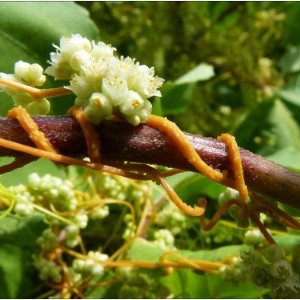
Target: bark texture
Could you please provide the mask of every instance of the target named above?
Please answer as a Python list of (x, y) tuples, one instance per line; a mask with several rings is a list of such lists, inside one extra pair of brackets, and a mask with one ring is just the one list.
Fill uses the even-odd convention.
[[(99, 126), (95, 126), (101, 142), (101, 155), (106, 162), (113, 161), (126, 161), (160, 165), (186, 170), (195, 171), (194, 167), (190, 165), (166, 135), (151, 127), (144, 124), (137, 126), (133, 126), (128, 123), (116, 121), (104, 121)], [(300, 175), (288, 169), (243, 149), (240, 149), (244, 171), (245, 180), (248, 187), (253, 191), (300, 209)], [(76, 157), (85, 157), (87, 150), (83, 134), (79, 125), (70, 116), (40, 116), (34, 118), (40, 129), (61, 154)], [(214, 168), (221, 170), (228, 170), (231, 175), (230, 164), (224, 143), (212, 138), (207, 138), (186, 133), (187, 137), (203, 160)], [(20, 126), (16, 120), (8, 118), (0, 118), (0, 137), (26, 145), (34, 146), (28, 135)], [(18, 156), (22, 154), (0, 146), (0, 156)]]

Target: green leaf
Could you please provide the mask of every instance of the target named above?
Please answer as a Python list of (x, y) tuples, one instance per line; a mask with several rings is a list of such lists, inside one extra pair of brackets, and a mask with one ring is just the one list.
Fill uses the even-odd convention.
[(61, 35), (69, 35), (73, 33), (79, 33), (91, 39), (98, 39), (98, 30), (88, 16), (88, 12), (77, 4), (70, 2), (3, 2), (0, 7), (1, 20), (0, 27), (0, 38), (1, 60), (0, 70), (4, 72), (9, 72), (13, 71), (14, 62), (21, 59), (33, 63), (39, 63), (45, 66), (49, 57), (49, 52), (55, 50), (52, 45), (53, 43), (57, 44)]
[(163, 85), (163, 86), (161, 90), (162, 95), (161, 104), (162, 109), (165, 116), (172, 114), (175, 114), (185, 110), (187, 107), (191, 99), (194, 86), (194, 83), (178, 84), (172, 82), (168, 82)]
[[(159, 262), (161, 255), (165, 252), (162, 248), (154, 244), (143, 239), (137, 239), (133, 244), (130, 249), (128, 253), (128, 258), (140, 261), (144, 261)], [(198, 260), (217, 261), (223, 260), (227, 257), (234, 255), (238, 255), (240, 247), (239, 245), (235, 245), (229, 246), (222, 247), (212, 250), (201, 250), (197, 251), (183, 250), (178, 250), (176, 251), (185, 257), (185, 258), (190, 259)]]
[[(51, 52), (56, 51), (53, 47), (53, 43), (57, 45), (61, 36), (78, 33), (90, 39), (99, 40), (99, 32), (96, 26), (90, 19), (87, 11), (77, 4), (70, 2), (3, 2), (0, 6), (1, 21), (0, 24), (0, 51), (1, 55), (0, 66), (0, 72), (9, 73), (13, 73), (14, 65), (15, 61), (22, 60), (31, 63), (39, 63), (45, 68)], [(67, 108), (74, 104), (74, 97), (67, 96), (53, 102), (51, 113), (61, 114), (65, 114)], [(0, 96), (0, 107), (1, 115), (6, 115), (8, 108), (2, 93)], [(49, 87), (66, 84), (63, 82), (55, 82), (53, 80), (46, 86)]]
[[(286, 234), (282, 235), (278, 235), (274, 237), (276, 243), (282, 247), (292, 249), (294, 245), (299, 244), (300, 244), (300, 235)], [(299, 233), (298, 231), (297, 233)]]
[(279, 91), (278, 94), (279, 97), (287, 102), (288, 102), (295, 105), (300, 106), (300, 90), (298, 87), (297, 89), (291, 90), (286, 90), (284, 89)]
[(282, 58), (279, 63), (279, 67), (280, 67), (283, 73), (291, 73), (300, 71), (300, 46), (292, 46)]
[(166, 82), (161, 90), (162, 96), (161, 106), (163, 110), (164, 115), (176, 114), (186, 109), (188, 105), (192, 98), (192, 93), (196, 82), (208, 80), (214, 76), (214, 71), (212, 66), (204, 63), (201, 63), (191, 71), (185, 74), (173, 82)]
[(23, 218), (18, 217), (13, 215), (10, 215), (0, 221), (0, 244), (6, 243), (10, 243), (22, 248), (22, 247), (27, 248), (35, 248), (35, 240), (42, 232), (46, 227), (45, 223), (42, 220), (42, 215), (36, 214), (29, 217)]
[(200, 64), (189, 72), (185, 74), (176, 80), (175, 83), (178, 84), (195, 83), (193, 82), (203, 81), (207, 80), (211, 78), (215, 75), (214, 70), (212, 66), (205, 63), (202, 63)]
[(299, 150), (295, 148), (290, 146), (290, 147), (283, 148), (276, 152), (271, 155), (267, 156), (267, 158), (277, 163), (292, 169), (296, 171), (300, 171), (300, 155)]
[(234, 133), (240, 146), (253, 152), (258, 153), (264, 156), (271, 155), (279, 150), (290, 146), (300, 150), (300, 129), (293, 117), (291, 113), (286, 106), (281, 100), (277, 99), (278, 100), (262, 102), (256, 108), (256, 109), (250, 112), (239, 126)]
[(159, 280), (169, 288), (177, 299), (179, 298), (194, 299), (225, 299), (229, 298), (233, 299), (254, 298), (252, 299), (261, 298), (262, 294), (263, 294), (263, 290), (258, 288), (251, 284), (244, 283), (239, 286), (235, 286), (230, 283), (221, 280), (220, 276), (211, 274), (207, 274), (201, 275), (191, 270), (181, 270), (177, 269), (172, 272), (169, 276), (159, 278)]
[[(49, 160), (45, 159), (39, 159), (28, 164), (21, 168), (16, 169), (10, 172), (6, 173), (0, 175), (0, 183), (7, 187), (14, 186), (20, 184), (28, 184), (28, 175), (34, 172), (40, 173), (38, 175), (52, 174), (53, 176), (57, 176), (61, 178), (66, 178), (65, 169)], [(12, 159), (4, 158), (0, 158), (1, 165), (4, 165)]]
[(37, 215), (22, 219), (11, 215), (0, 221), (0, 241), (1, 245), (0, 250), (0, 287), (0, 298), (30, 298), (34, 297), (30, 293), (39, 288), (36, 277), (37, 273), (32, 264), (32, 256), (36, 250), (35, 240), (41, 233), (45, 229), (45, 225), (42, 220), (41, 216)]
[(211, 198), (215, 199), (218, 198), (219, 194), (224, 191), (224, 186), (223, 186), (212, 181), (205, 177), (198, 174), (192, 173), (187, 173), (189, 175), (178, 183), (175, 187), (175, 189), (178, 194), (187, 204), (194, 205), (200, 197)]

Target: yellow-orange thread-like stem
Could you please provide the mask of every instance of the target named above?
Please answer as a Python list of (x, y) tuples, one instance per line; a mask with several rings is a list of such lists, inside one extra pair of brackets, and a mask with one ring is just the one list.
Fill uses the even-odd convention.
[(132, 164), (127, 164), (129, 165), (124, 165), (124, 168), (128, 168), (127, 169), (145, 173), (152, 176), (152, 177), (156, 182), (161, 184), (164, 188), (172, 201), (180, 210), (189, 215), (194, 216), (200, 216), (204, 214), (205, 210), (204, 208), (196, 206), (196, 205), (193, 207), (184, 203), (164, 177), (163, 174), (159, 173), (157, 170), (150, 166), (146, 165)]
[(68, 112), (79, 124), (82, 130), (85, 137), (87, 148), (88, 155), (91, 161), (96, 163), (100, 163), (100, 141), (97, 133), (93, 126), (86, 118), (82, 109), (82, 107), (78, 107), (74, 106), (75, 107), (70, 108)]
[(9, 111), (8, 113), (8, 117), (11, 118), (16, 118), (24, 130), (28, 133), (30, 138), (38, 148), (49, 152), (56, 153), (58, 152), (49, 141), (45, 136), (43, 132), (40, 131), (36, 123), (28, 113), (22, 106), (17, 106)]
[(24, 153), (39, 157), (48, 159), (59, 163), (71, 165), (76, 165), (84, 167), (90, 169), (95, 170), (126, 177), (138, 180), (149, 180), (149, 177), (139, 174), (132, 173), (121, 169), (102, 164), (89, 162), (56, 153), (50, 152), (32, 147), (23, 145), (18, 143), (14, 142), (1, 138), (0, 139), (0, 146)]
[(28, 85), (13, 81), (8, 79), (0, 78), (0, 84), (3, 84), (14, 88), (22, 92), (24, 92), (30, 94), (30, 95), (38, 100), (40, 99), (47, 98), (56, 97), (69, 94), (73, 94), (73, 91), (64, 87), (53, 88), (47, 89), (40, 89), (29, 86)]
[(226, 145), (229, 158), (233, 171), (236, 188), (239, 191), (241, 200), (245, 203), (249, 200), (248, 190), (246, 185), (245, 183), (243, 170), (241, 157), (240, 154), (239, 148), (234, 137), (231, 135), (227, 134), (223, 134), (217, 138), (222, 141), (223, 141)]
[(153, 115), (151, 115), (146, 123), (146, 124), (159, 130), (168, 136), (174, 143), (179, 149), (187, 160), (191, 164), (201, 173), (210, 179), (219, 183), (227, 185), (227, 187), (232, 182), (228, 180), (224, 174), (216, 170), (209, 166), (202, 160), (185, 135), (178, 127), (175, 123), (172, 122), (165, 118)]

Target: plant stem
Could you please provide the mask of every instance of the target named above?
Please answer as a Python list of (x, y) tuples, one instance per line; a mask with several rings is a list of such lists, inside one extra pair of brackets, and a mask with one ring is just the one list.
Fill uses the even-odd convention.
[[(107, 164), (125, 161), (159, 165), (191, 171), (195, 171), (194, 167), (188, 163), (181, 153), (165, 134), (145, 124), (134, 126), (126, 122), (112, 121), (105, 121), (96, 127), (101, 143), (101, 155), (103, 162)], [(245, 179), (248, 188), (268, 199), (273, 199), (286, 204), (292, 207), (300, 209), (300, 175), (293, 171), (243, 149), (240, 149)], [(82, 130), (75, 120), (68, 116), (39, 116), (34, 118), (40, 129), (54, 146), (61, 154), (76, 157), (83, 157), (87, 155), (87, 148)], [(230, 163), (224, 143), (216, 139), (203, 137), (186, 133), (189, 140), (197, 152), (206, 163), (216, 169), (229, 171), (229, 177), (233, 174), (230, 168)], [(26, 145), (34, 146), (29, 137), (16, 120), (8, 118), (0, 118), (0, 137), (6, 139)], [(20, 153), (0, 146), (0, 156), (20, 156)]]

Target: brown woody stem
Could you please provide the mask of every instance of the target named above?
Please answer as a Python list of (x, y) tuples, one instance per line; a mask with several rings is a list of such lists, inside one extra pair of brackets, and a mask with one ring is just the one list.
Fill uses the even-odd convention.
[[(116, 121), (105, 121), (96, 127), (101, 143), (101, 157), (107, 164), (112, 163), (126, 161), (160, 165), (186, 170), (195, 171), (194, 167), (188, 163), (181, 153), (166, 135), (155, 129), (144, 124), (137, 126), (133, 126), (128, 123)], [(286, 168), (243, 149), (240, 149), (245, 179), (248, 188), (255, 192), (286, 204), (292, 207), (300, 209), (300, 175)], [(68, 116), (40, 116), (34, 118), (40, 129), (54, 146), (61, 154), (76, 157), (82, 157), (87, 155), (87, 148), (82, 130), (75, 120)], [(203, 137), (186, 133), (189, 140), (197, 152), (206, 163), (219, 170), (228, 170), (231, 177), (233, 173), (230, 167), (230, 163), (224, 143), (216, 139)], [(26, 145), (34, 146), (28, 135), (16, 120), (8, 118), (0, 118), (0, 137), (6, 139)], [(6, 148), (0, 147), (0, 156), (19, 156), (21, 154)]]

